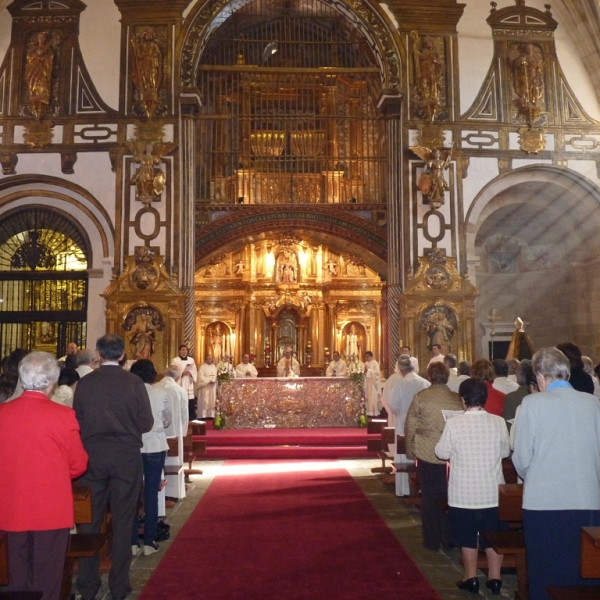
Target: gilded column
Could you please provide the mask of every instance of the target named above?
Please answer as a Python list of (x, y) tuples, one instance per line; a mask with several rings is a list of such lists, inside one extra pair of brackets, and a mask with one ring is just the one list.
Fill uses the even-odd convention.
[(195, 164), (196, 158), (195, 136), (197, 107), (193, 105), (182, 106), (180, 135), (181, 181), (180, 197), (181, 201), (180, 222), (175, 226), (179, 233), (174, 239), (179, 239), (180, 273), (180, 285), (186, 297), (184, 309), (183, 330), (185, 342), (192, 352), (195, 345), (195, 304), (194, 285), (195, 263), (195, 199), (196, 183), (195, 178), (196, 168)]
[(327, 345), (333, 355), (333, 351), (339, 351), (336, 345), (336, 325), (335, 312), (336, 302), (327, 302)]
[(374, 352), (376, 352), (376, 358), (381, 365), (384, 360), (384, 355), (381, 342), (382, 338), (381, 323), (381, 309), (382, 303), (379, 301), (375, 301), (375, 330), (373, 336), (373, 342), (375, 346)]
[(402, 209), (402, 189), (403, 185), (402, 156), (402, 96), (383, 96), (379, 103), (379, 107), (385, 119), (387, 167), (386, 172), (388, 260), (388, 270), (387, 295), (388, 300), (387, 313), (387, 332), (388, 348), (381, 354), (389, 358), (398, 355), (400, 348), (400, 321), (399, 298), (402, 293), (404, 278), (404, 259), (403, 255), (404, 231), (404, 223)]

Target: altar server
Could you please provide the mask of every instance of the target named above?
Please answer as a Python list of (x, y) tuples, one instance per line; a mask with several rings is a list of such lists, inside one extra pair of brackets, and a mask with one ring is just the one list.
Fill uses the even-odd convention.
[(195, 392), (197, 377), (197, 368), (194, 359), (188, 355), (188, 347), (183, 343), (179, 348), (179, 354), (171, 362), (172, 365), (176, 366), (180, 373), (179, 384), (185, 391), (188, 397), (189, 409), (189, 418), (195, 418), (196, 410), (195, 406), (196, 400)]
[(243, 355), (242, 363), (238, 364), (235, 370), (235, 378), (257, 378), (258, 374), (256, 367), (250, 362), (250, 357), (247, 353)]
[(364, 356), (365, 360), (364, 367), (364, 387), (367, 404), (367, 416), (379, 416), (381, 409), (381, 404), (380, 397), (381, 391), (380, 368), (379, 364), (373, 357), (373, 352), (367, 351)]
[(204, 362), (198, 370), (198, 385), (197, 392), (199, 417), (204, 419), (206, 418), (213, 419), (215, 416), (215, 410), (217, 387), (217, 368), (213, 363), (213, 359), (212, 355), (207, 355)]

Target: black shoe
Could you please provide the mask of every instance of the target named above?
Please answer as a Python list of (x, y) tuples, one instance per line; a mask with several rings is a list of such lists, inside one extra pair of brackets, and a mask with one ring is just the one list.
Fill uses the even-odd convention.
[(502, 585), (502, 581), (499, 579), (491, 579), (486, 582), (486, 587), (492, 591), (490, 592), (494, 595), (499, 595)]
[(462, 581), (457, 582), (457, 586), (459, 589), (467, 591), (474, 594), (479, 594), (479, 582), (477, 576), (469, 579)]

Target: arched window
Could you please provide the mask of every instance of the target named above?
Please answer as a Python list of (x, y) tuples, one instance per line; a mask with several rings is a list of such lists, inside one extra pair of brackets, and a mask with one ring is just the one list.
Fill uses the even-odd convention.
[(33, 350), (43, 350), (63, 356), (68, 342), (75, 341), (80, 348), (86, 345), (86, 321), (87, 315), (89, 242), (73, 222), (61, 213), (42, 207), (31, 207), (11, 214), (0, 221), (0, 355), (4, 356), (17, 347)]

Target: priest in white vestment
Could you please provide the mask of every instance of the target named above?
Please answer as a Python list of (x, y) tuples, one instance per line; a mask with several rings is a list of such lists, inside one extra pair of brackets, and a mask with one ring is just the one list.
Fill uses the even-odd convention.
[(333, 354), (333, 360), (329, 364), (326, 370), (326, 376), (329, 377), (335, 376), (340, 377), (348, 377), (349, 373), (348, 367), (344, 360), (341, 359), (339, 352), (335, 351)]
[(371, 416), (375, 417), (379, 416), (382, 407), (380, 398), (381, 392), (381, 380), (379, 363), (373, 357), (373, 352), (367, 351), (364, 356), (365, 357), (364, 368), (364, 388), (367, 408), (366, 412), (367, 416)]
[[(394, 372), (387, 378), (383, 386), (381, 398), (381, 402), (388, 415), (388, 420), (387, 427), (395, 427), (395, 414), (391, 409), (389, 405), (388, 399), (390, 396), (395, 385), (402, 379), (402, 375), (400, 373), (398, 363), (401, 357), (399, 357), (396, 363)], [(390, 451), (394, 451), (393, 447), (395, 447), (395, 442), (389, 445)]]
[(235, 370), (235, 378), (255, 378), (259, 375), (256, 368), (250, 361), (250, 357), (247, 353), (242, 356), (242, 363), (238, 364)]
[[(395, 435), (404, 435), (404, 427), (407, 413), (414, 396), (420, 391), (429, 387), (431, 383), (414, 372), (414, 367), (408, 355), (402, 355), (398, 360), (398, 366), (399, 372), (402, 378), (394, 385), (392, 390), (386, 397), (386, 402), (390, 409), (395, 414)], [(410, 492), (407, 473), (396, 473), (395, 477), (396, 495), (401, 496), (408, 495)], [(394, 463), (412, 463), (404, 453), (400, 455), (395, 452)]]
[(292, 348), (286, 348), (284, 355), (277, 364), (277, 376), (282, 378), (287, 377), (296, 377), (300, 376), (300, 367), (299, 362), (293, 357)]
[(198, 408), (199, 417), (203, 419), (214, 419), (215, 415), (215, 410), (217, 391), (217, 368), (213, 363), (213, 359), (212, 355), (207, 355), (204, 362), (198, 370), (198, 382), (197, 386)]
[(179, 348), (179, 354), (171, 361), (171, 365), (175, 366), (179, 369), (180, 375), (178, 382), (187, 395), (189, 406), (189, 418), (194, 418), (195, 409), (194, 406), (196, 395), (195, 391), (197, 378), (197, 367), (193, 358), (188, 355), (188, 347), (182, 343)]
[[(166, 438), (177, 438), (177, 456), (167, 456), (165, 460), (165, 466), (180, 467), (184, 464), (184, 438), (187, 434), (189, 421), (188, 398), (187, 394), (177, 382), (181, 373), (176, 365), (172, 365), (165, 370), (163, 379), (152, 386), (166, 391), (167, 403), (171, 411), (172, 417), (170, 425), (165, 428)], [(165, 489), (165, 495), (181, 499), (186, 496), (185, 487), (185, 480), (182, 468), (177, 477), (171, 475), (167, 476), (167, 485)]]

